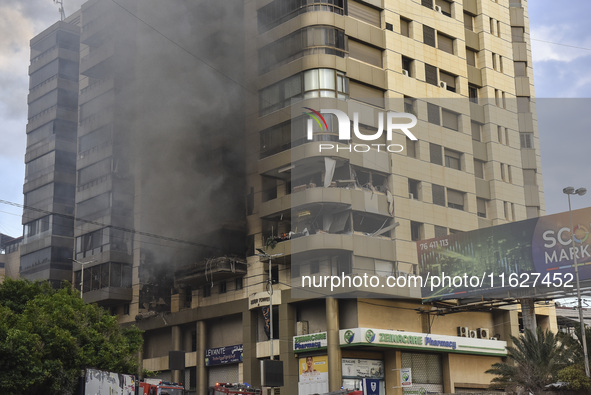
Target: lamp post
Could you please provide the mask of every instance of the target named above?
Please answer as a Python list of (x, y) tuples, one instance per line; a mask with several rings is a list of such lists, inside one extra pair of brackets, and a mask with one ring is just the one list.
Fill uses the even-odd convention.
[(270, 359), (272, 360), (274, 359), (273, 340), (273, 306), (272, 299), (273, 295), (272, 272), (272, 258), (284, 255), (281, 253), (271, 255), (259, 248), (257, 248), (259, 257), (268, 258), (269, 262), (269, 273), (268, 278), (267, 291), (269, 295), (269, 323), (270, 347)]
[(81, 300), (83, 297), (83, 293), (84, 273), (84, 267), (85, 265), (96, 261), (92, 260), (87, 262), (82, 262), (75, 259), (72, 259), (72, 261), (81, 265), (81, 271), (80, 294)]
[(570, 219), (571, 247), (571, 251), (573, 251), (574, 257), (574, 265), (577, 291), (578, 309), (580, 324), (580, 329), (584, 355), (585, 370), (587, 377), (591, 377), (589, 363), (584, 320), (583, 313), (578, 266), (578, 260), (576, 247), (575, 244), (573, 220), (570, 195), (576, 195), (583, 196), (587, 192), (586, 188), (580, 188), (576, 189), (573, 187), (567, 187), (563, 189), (563, 193), (567, 194), (568, 198)]

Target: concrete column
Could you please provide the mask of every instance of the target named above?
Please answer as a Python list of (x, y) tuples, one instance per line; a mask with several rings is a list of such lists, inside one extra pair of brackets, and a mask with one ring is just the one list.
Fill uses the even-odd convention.
[[(172, 351), (178, 351), (182, 350), (182, 332), (180, 326), (172, 326), (171, 331), (172, 329)], [(176, 383), (185, 382), (184, 378), (181, 380), (181, 376), (184, 371), (178, 370), (171, 370), (171, 380)]]
[(444, 393), (455, 393), (454, 387), (454, 383), (451, 376), (450, 355), (446, 353), (442, 355), (442, 365), (443, 381), (443, 385)]
[(138, 363), (137, 372), (136, 373), (140, 380), (144, 379), (143, 374), (143, 347), (140, 347), (139, 351), (138, 349), (138, 353), (137, 357), (138, 359)]
[[(279, 328), (280, 342), (279, 359), (283, 361), (284, 377), (284, 387), (281, 388), (281, 394), (293, 394), (295, 389), (297, 394), (298, 382), (298, 360), (294, 357), (293, 346), (293, 337), (295, 334), (295, 310), (291, 304), (284, 302), (279, 306)], [(286, 297), (287, 292), (283, 291), (282, 298)]]
[(537, 328), (537, 324), (535, 314), (535, 307), (533, 298), (525, 298), (520, 300), (521, 302), (522, 317), (523, 321), (524, 329), (528, 329), (533, 332), (534, 336), (536, 336)]
[(329, 378), (329, 391), (336, 391), (340, 389), (342, 385), (342, 369), (341, 352), (339, 338), (339, 318), (338, 299), (331, 297), (326, 297), (326, 303), (327, 341), (328, 364)]
[(401, 359), (401, 352), (394, 350), (384, 352), (384, 367), (385, 387), (386, 395), (402, 395), (403, 393), (401, 386), (400, 370), (402, 366)]
[(261, 383), (260, 361), (258, 360), (256, 355), (257, 335), (257, 320), (256, 313), (253, 311), (249, 310), (242, 313), (243, 333), (243, 381), (248, 383), (256, 387), (260, 387)]
[(196, 387), (198, 394), (207, 394), (208, 384), (207, 370), (205, 364), (206, 338), (206, 325), (205, 321), (197, 321), (196, 324)]

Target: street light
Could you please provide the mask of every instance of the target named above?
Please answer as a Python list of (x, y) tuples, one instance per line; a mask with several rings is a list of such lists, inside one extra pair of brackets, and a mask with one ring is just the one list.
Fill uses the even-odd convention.
[(582, 304), (578, 266), (578, 260), (577, 255), (578, 251), (574, 249), (575, 247), (574, 231), (573, 220), (570, 195), (576, 195), (583, 196), (587, 192), (586, 188), (580, 188), (576, 189), (573, 187), (567, 187), (563, 189), (563, 193), (567, 194), (569, 206), (570, 224), (570, 228), (572, 248), (571, 251), (574, 251), (574, 265), (577, 290), (578, 308), (580, 324), (580, 329), (584, 355), (585, 370), (587, 377), (591, 377), (589, 364), (586, 338)]
[(273, 360), (274, 358), (273, 343), (273, 307), (272, 298), (273, 294), (272, 275), (272, 258), (284, 255), (281, 253), (271, 255), (259, 248), (257, 248), (259, 258), (260, 257), (264, 257), (269, 259), (269, 270), (267, 290), (269, 295), (269, 325), (270, 329), (269, 333), (270, 337), (270, 359)]
[(96, 261), (94, 260), (93, 260), (86, 262), (82, 262), (75, 259), (71, 259), (72, 261), (81, 265), (81, 277), (80, 288), (81, 286), (80, 293), (81, 300), (83, 297), (83, 286), (84, 280), (83, 282), (84, 274), (84, 265), (94, 262)]

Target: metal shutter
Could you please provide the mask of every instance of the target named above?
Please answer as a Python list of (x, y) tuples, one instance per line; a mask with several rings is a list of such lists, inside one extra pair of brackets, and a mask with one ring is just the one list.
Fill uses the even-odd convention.
[(356, 82), (350, 81), (349, 86), (349, 90), (350, 98), (379, 107), (384, 108), (384, 98), (383, 91), (379, 90), (379, 89), (362, 84)]
[(432, 194), (433, 204), (444, 206), (446, 205), (445, 200), (445, 188), (442, 186), (434, 184), (432, 184)]
[(378, 27), (381, 27), (380, 11), (366, 5), (359, 3), (355, 1), (348, 1), (348, 15), (352, 17)]
[(378, 67), (382, 67), (382, 51), (379, 49), (354, 40), (349, 40), (349, 57), (360, 60)]
[(453, 39), (450, 37), (442, 34), (438, 34), (437, 36), (438, 44), (438, 48), (443, 51), (453, 54), (454, 53), (453, 48)]
[(230, 365), (226, 365), (211, 367), (208, 368), (208, 386), (213, 386), (217, 383), (221, 382), (230, 383), (235, 383), (239, 382), (239, 373), (238, 364), (232, 364)]
[(440, 113), (439, 106), (429, 103), (427, 103), (428, 117), (428, 122), (433, 124), (440, 125)]
[(428, 8), (433, 9), (433, 0), (422, 0), (421, 3), (424, 6)]
[(443, 164), (442, 151), (442, 146), (436, 144), (430, 143), (430, 162), (436, 164), (441, 165)]
[(425, 78), (427, 83), (434, 85), (438, 85), (438, 78), (437, 73), (438, 75), (437, 69), (436, 67), (428, 64), (425, 64)]
[(436, 46), (435, 37), (435, 29), (425, 25), (423, 25), (423, 39), (424, 43), (430, 46), (434, 47)]

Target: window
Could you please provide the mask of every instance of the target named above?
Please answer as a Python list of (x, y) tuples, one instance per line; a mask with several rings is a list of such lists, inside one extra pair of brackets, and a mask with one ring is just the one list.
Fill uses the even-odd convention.
[(466, 48), (466, 54), (467, 64), (474, 67), (477, 67), (476, 59), (477, 57), (477, 51), (473, 50), (469, 48)]
[(465, 194), (463, 192), (451, 189), (448, 188), (447, 191), (448, 207), (460, 210), (464, 210), (464, 196)]
[(410, 225), (411, 229), (411, 240), (413, 241), (417, 241), (422, 239), (423, 237), (423, 224), (418, 222), (412, 221)]
[(425, 25), (423, 25), (423, 40), (424, 44), (434, 47), (436, 47), (435, 29)]
[(438, 238), (447, 236), (447, 229), (448, 228), (436, 225), (434, 227), (435, 234), (435, 238)]
[(386, 30), (393, 31), (393, 25), (390, 23), (386, 22)]
[(489, 21), (490, 23), (490, 33), (493, 34), (494, 34), (495, 26), (495, 20), (492, 18), (491, 17)]
[(515, 42), (523, 42), (525, 41), (524, 36), (524, 28), (522, 27), (513, 27), (512, 25), (511, 29), (512, 37), (512, 41)]
[(378, 48), (370, 46), (361, 42), (353, 40), (349, 40), (349, 57), (353, 58), (378, 67), (382, 67), (382, 50)]
[(355, 100), (369, 104), (377, 107), (384, 108), (384, 92), (378, 88), (357, 82), (351, 81), (349, 85), (349, 94), (350, 98)]
[(464, 25), (465, 29), (472, 31), (474, 30), (474, 16), (471, 14), (467, 12), (464, 12)]
[(292, 99), (305, 99), (321, 97), (331, 97), (341, 99), (345, 99), (349, 90), (348, 81), (344, 74), (332, 69), (312, 69), (295, 75), (269, 86), (259, 91), (259, 105), (260, 115), (265, 115), (284, 107), (290, 104)]
[(31, 237), (49, 230), (50, 217), (49, 215), (30, 222), (24, 225), (24, 236), (27, 238)]
[(402, 70), (407, 72), (408, 76), (413, 77), (414, 77), (414, 73), (412, 69), (413, 63), (413, 59), (409, 58), (405, 56), (402, 56)]
[(476, 178), (485, 179), (485, 170), (484, 165), (485, 167), (485, 162), (480, 160), (474, 159), (474, 173)]
[(527, 62), (520, 61), (516, 61), (514, 62), (514, 66), (515, 76), (518, 77), (527, 77)]
[(406, 143), (407, 155), (408, 157), (417, 158), (417, 141), (409, 140), (411, 139), (406, 139)]
[(499, 70), (502, 74), (504, 70), (503, 65), (503, 57), (499, 55)]
[(449, 129), (456, 131), (460, 130), (459, 129), (459, 114), (456, 113), (445, 109), (442, 109), (442, 126)]
[(409, 179), (408, 180), (409, 198), (411, 199), (420, 200), (419, 198), (420, 182), (419, 180)]
[(438, 85), (437, 67), (425, 63), (425, 81), (430, 84), (434, 85)]
[(518, 113), (526, 113), (530, 112), (530, 97), (517, 97), (517, 109)]
[(427, 103), (428, 122), (434, 124), (439, 125), (441, 124), (440, 119), (440, 107), (431, 103)]
[(479, 88), (477, 86), (470, 84), (469, 83), (468, 89), (469, 97), (469, 101), (473, 103), (478, 104), (478, 92)]
[(454, 54), (454, 39), (451, 37), (438, 32), (437, 35), (437, 41), (438, 49), (451, 54)]
[(429, 143), (430, 149), (430, 162), (434, 164), (442, 165), (443, 164), (442, 151), (442, 146), (433, 143)]
[(235, 288), (236, 290), (240, 290), (243, 289), (243, 278), (241, 277), (235, 279)]
[(344, 57), (347, 49), (347, 42), (344, 30), (323, 26), (313, 26), (301, 29), (268, 45), (265, 46), (259, 50), (259, 72), (262, 73), (267, 71), (276, 65), (286, 63), (294, 60), (306, 55), (319, 54), (330, 54)]
[(340, 15), (344, 15), (344, 0), (274, 0), (257, 11), (258, 23), (259, 32), (264, 32), (289, 20), (303, 13), (317, 11), (328, 11)]
[(407, 37), (411, 37), (411, 26), (412, 21), (408, 19), (401, 17), (400, 18), (400, 34)]
[(111, 173), (112, 167), (112, 158), (108, 158), (81, 169), (78, 172), (78, 187), (82, 188), (87, 185), (93, 183), (93, 184), (103, 179)]
[(523, 169), (523, 173), (524, 185), (537, 185), (536, 173), (536, 169)]
[(497, 71), (498, 70), (497, 55), (496, 53), (492, 53), (492, 66), (493, 70)]
[(422, 7), (423, 6), (424, 6), (430, 9), (433, 9), (434, 7), (433, 0), (421, 0)]
[(356, 1), (350, 0), (347, 2), (348, 8), (348, 15), (352, 17), (377, 27), (381, 27), (381, 23), (380, 10), (366, 5)]
[(461, 170), (462, 166), (461, 165), (461, 158), (462, 154), (461, 153), (456, 151), (450, 150), (446, 148), (444, 151), (445, 167), (452, 168), (457, 170)]
[(473, 121), (471, 121), (471, 127), (472, 139), (476, 141), (482, 141), (482, 127), (483, 125), (477, 122)]
[(501, 179), (506, 182), (508, 181), (507, 172), (507, 165), (503, 163), (500, 164), (501, 175)]
[(521, 148), (533, 148), (533, 133), (520, 133), (520, 144)]
[(505, 135), (505, 143), (506, 145), (510, 145), (509, 130), (509, 129), (505, 127), (504, 129)]
[(97, 254), (103, 251), (108, 249), (107, 247), (109, 243), (109, 232), (108, 228), (103, 228), (93, 232), (85, 234), (76, 238), (76, 255), (77, 259), (83, 258), (92, 255)]
[(456, 92), (456, 80), (457, 76), (454, 75), (441, 70), (439, 72), (439, 76), (440, 80), (446, 84), (446, 88), (447, 90), (452, 92)]
[(445, 191), (445, 187), (439, 185), (433, 184), (432, 185), (432, 196), (433, 204), (444, 206), (446, 205)]
[(408, 96), (404, 96), (404, 112), (412, 114), (416, 116), (417, 116), (416, 104), (417, 100), (413, 98)]
[(497, 25), (496, 33), (498, 37), (501, 37), (502, 33), (501, 27), (501, 23), (500, 21), (496, 21)]
[(451, 17), (452, 15), (451, 10), (452, 12), (452, 6), (450, 1), (444, 0), (436, 0), (436, 5), (438, 5), (441, 9), (441, 13), (446, 16)]
[(486, 210), (487, 203), (485, 199), (481, 198), (477, 198), (477, 214), (479, 217), (486, 218), (487, 216), (487, 208)]
[(219, 293), (222, 294), (227, 292), (227, 283), (225, 282), (221, 282), (219, 285)]
[(91, 216), (95, 217), (111, 207), (111, 193), (107, 192), (94, 197), (88, 199), (77, 204), (77, 210), (76, 212), (78, 217), (87, 219)]

